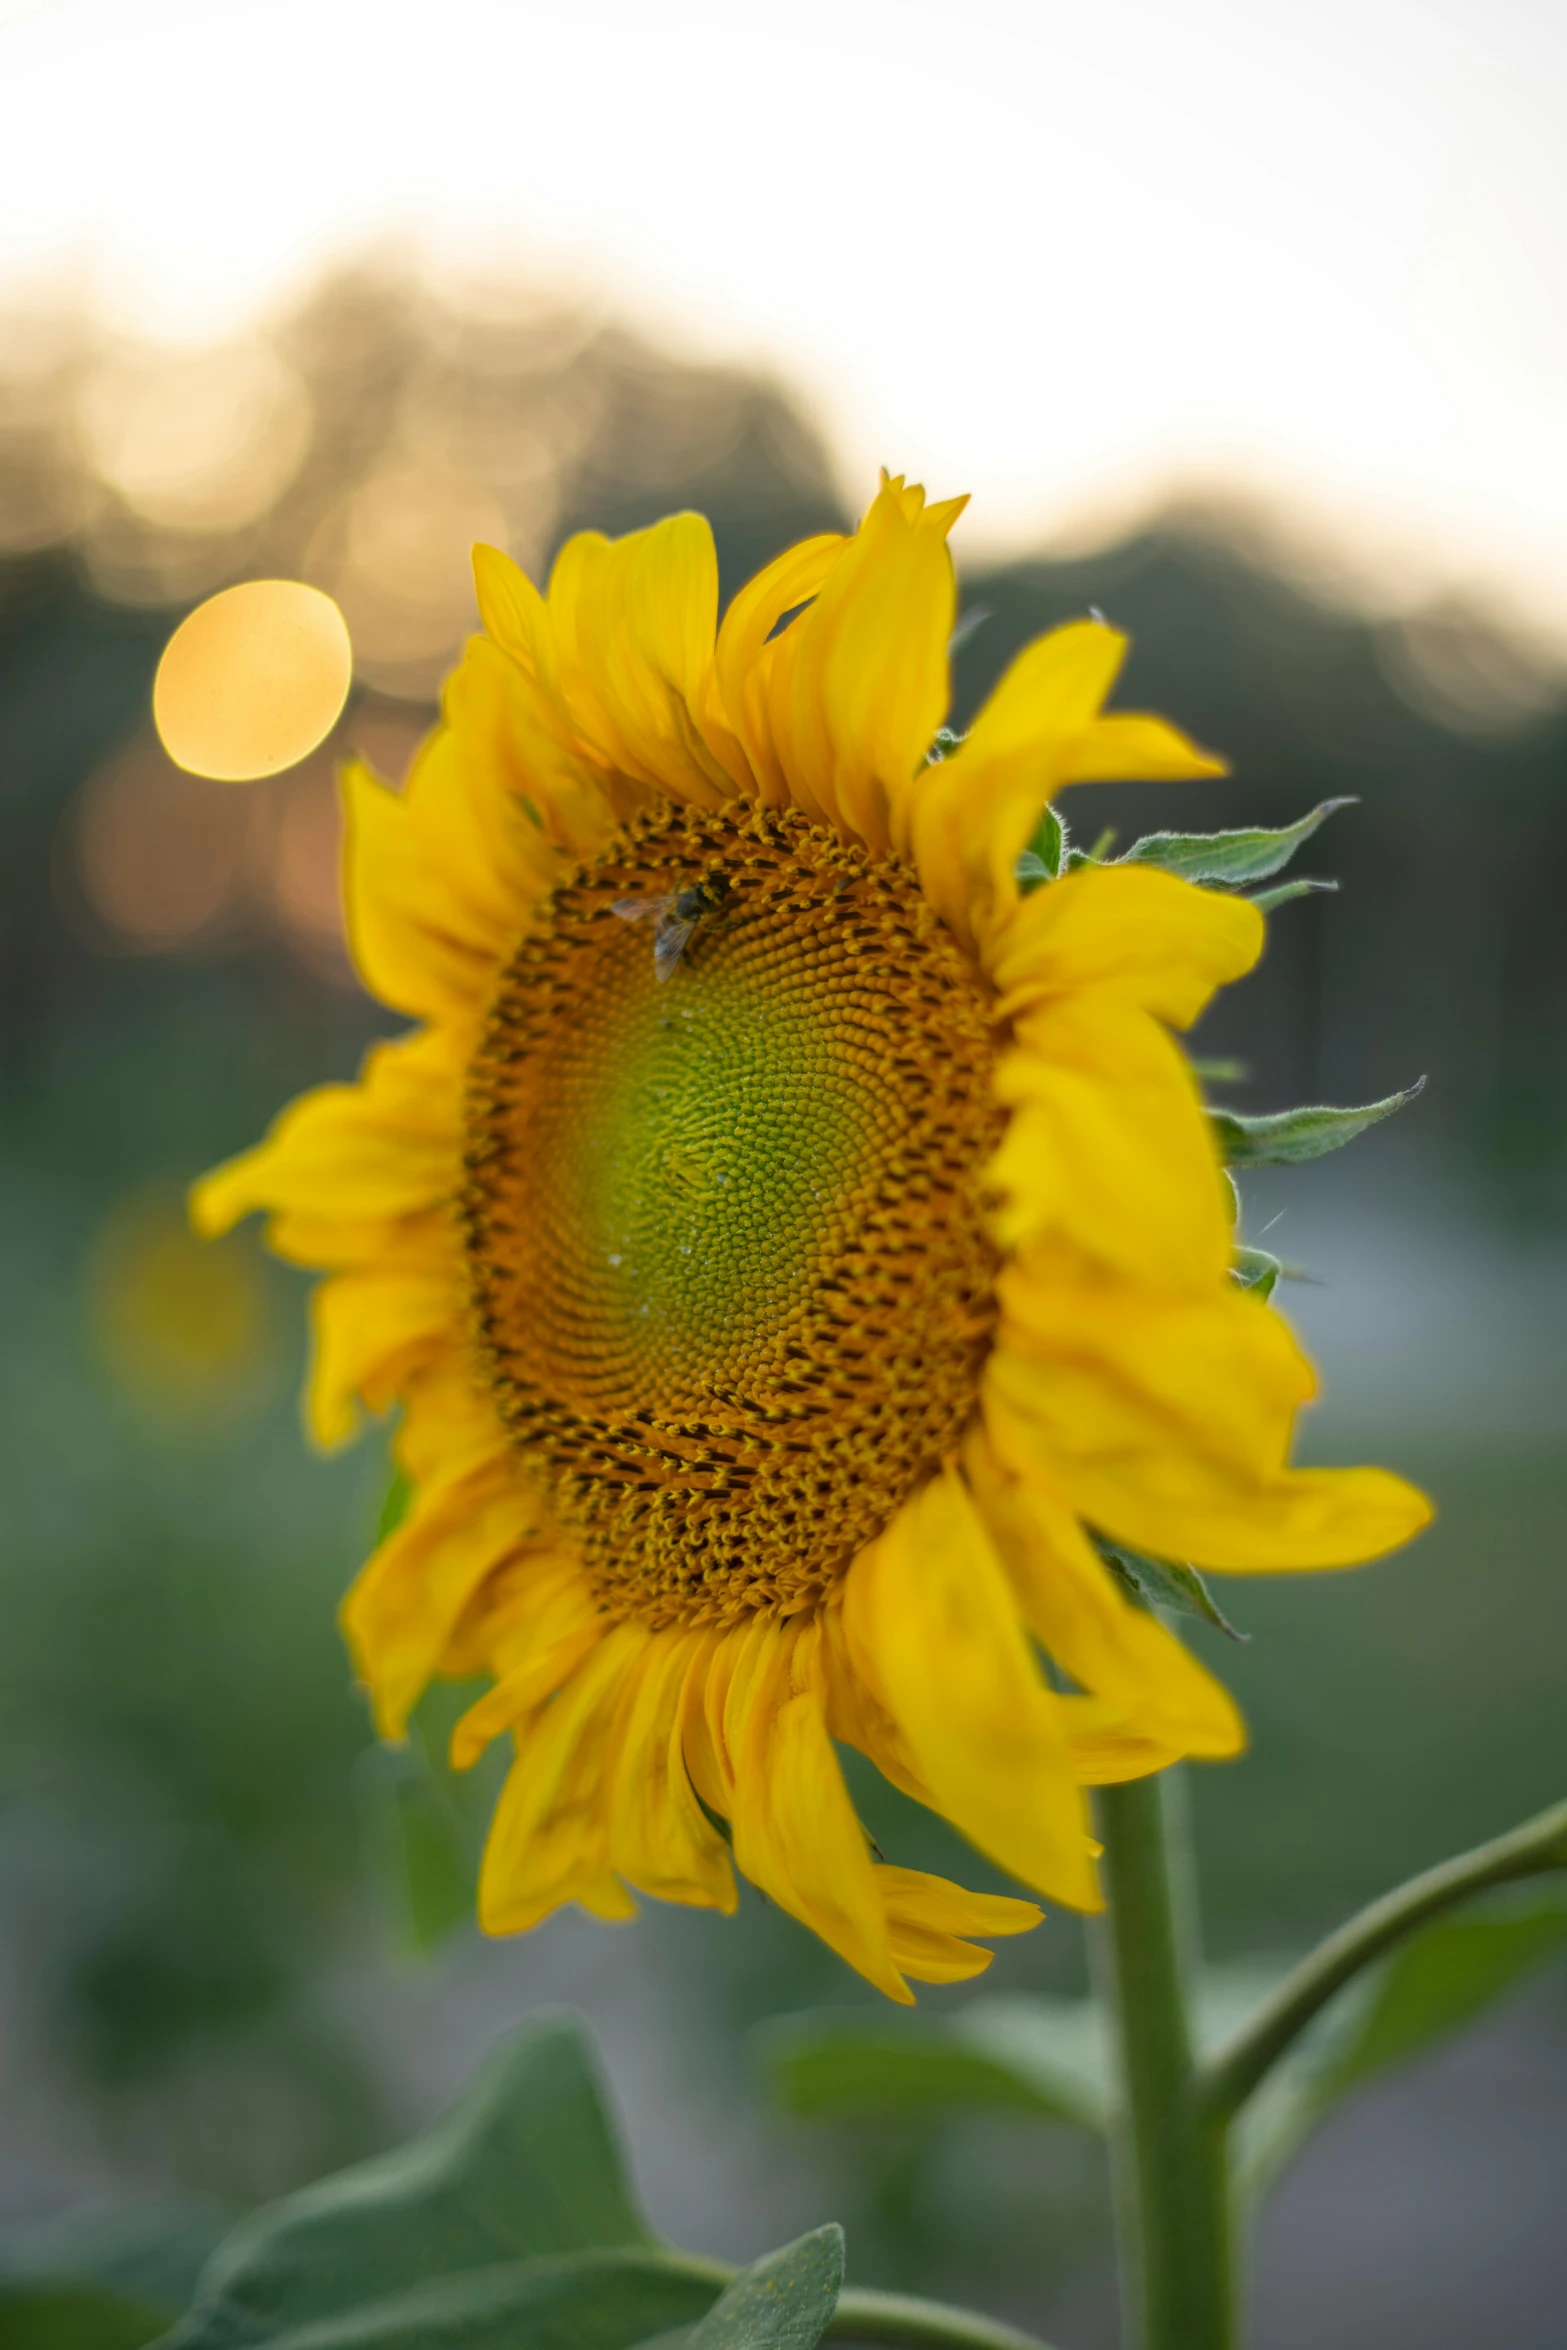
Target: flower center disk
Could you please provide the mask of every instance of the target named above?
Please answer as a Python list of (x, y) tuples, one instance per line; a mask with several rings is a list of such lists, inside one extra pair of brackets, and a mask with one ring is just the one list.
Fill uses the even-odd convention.
[(789, 1612), (815, 1601), (955, 1442), (971, 1413), (991, 1312), (994, 1259), (983, 1228), (979, 1181), (1002, 1125), (990, 1088), (992, 1048), (980, 982), (899, 864), (875, 860), (793, 813), (664, 808), (628, 823), (601, 856), (552, 893), (502, 979), (470, 1081), (466, 1242), (486, 1376), (518, 1444), (550, 1472), (558, 1514), (576, 1532), (607, 1607), (658, 1624), (725, 1620), (759, 1607)]

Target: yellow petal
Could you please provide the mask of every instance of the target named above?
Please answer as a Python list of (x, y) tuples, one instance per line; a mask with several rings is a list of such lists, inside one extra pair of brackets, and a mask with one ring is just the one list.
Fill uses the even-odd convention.
[[(1027, 1483), (1004, 1472), (980, 1435), (965, 1450), (965, 1461), (978, 1501), (1030, 1630), (1084, 1692), (1100, 1702), (1093, 1735), (1134, 1733), (1159, 1743), (1164, 1762), (1182, 1755), (1222, 1758), (1242, 1751), (1245, 1730), (1230, 1694), (1153, 1615), (1135, 1606), (1121, 1593), (1073, 1514)], [(1089, 1732), (1082, 1708), (1074, 1708), (1071, 1738), (1083, 1777), (1081, 1746)]]
[(314, 1440), (327, 1449), (343, 1444), (357, 1432), (356, 1398), (380, 1412), (389, 1407), (405, 1375), (437, 1354), (460, 1343), (466, 1305), (455, 1266), (432, 1270), (366, 1270), (344, 1273), (318, 1285), (312, 1299), (312, 1364), (307, 1395), (307, 1421)]
[(937, 1808), (932, 1794), (919, 1775), (903, 1732), (879, 1697), (856, 1668), (849, 1651), (843, 1623), (842, 1588), (822, 1607), (823, 1659), (827, 1682), (828, 1724), (831, 1737), (864, 1753), (891, 1784), (928, 1808)]
[[(450, 1641), (478, 1589), (504, 1561), (527, 1550), (559, 1551), (560, 1539), (539, 1496), (526, 1481), (503, 1429), (491, 1413), (487, 1444), (482, 1429), (451, 1422), (463, 1440), (431, 1470), (422, 1450), (445, 1416), (419, 1412), (421, 1382), (414, 1383), (409, 1420), (417, 1432), (414, 1449), (426, 1473), (418, 1478), (409, 1513), (368, 1560), (343, 1602), (340, 1619), (358, 1672), (372, 1693), (382, 1736), (400, 1737), (413, 1704), (441, 1664)], [(410, 1426), (404, 1424), (397, 1450), (406, 1459)]]
[(213, 1238), (256, 1209), (376, 1221), (415, 1215), (452, 1196), (460, 1176), (462, 1092), (445, 1039), (416, 1036), (371, 1048), (358, 1084), (322, 1086), (298, 1098), (281, 1114), (263, 1142), (200, 1179), (191, 1189), (191, 1216), (198, 1233)]
[(1218, 987), (1242, 976), (1255, 965), (1266, 937), (1262, 915), (1244, 899), (1205, 890), (1149, 867), (1081, 867), (1025, 897), (989, 942), (987, 970), (999, 998), (998, 1016), (1012, 1016), (1057, 996), (1091, 988), (1105, 990), (1181, 1029), (1193, 1023)]
[(453, 1769), (467, 1769), (496, 1735), (519, 1726), (569, 1678), (587, 1652), (610, 1628), (573, 1549), (527, 1551), (499, 1567), (478, 1587), (442, 1658), (442, 1671), (465, 1679), (486, 1671), (496, 1677), (493, 1686), (460, 1718), (452, 1733), (449, 1756)]
[(1059, 786), (1096, 781), (1175, 781), (1211, 779), (1229, 773), (1227, 761), (1202, 749), (1166, 720), (1146, 713), (1115, 713), (1097, 717), (1081, 736), (1064, 764)]
[(1074, 1247), (1113, 1266), (1186, 1285), (1223, 1279), (1232, 1250), (1227, 1188), (1190, 1066), (1161, 1025), (1144, 1012), (1104, 992), (1055, 999), (1018, 1024), (1016, 1048), (997, 1067), (996, 1090), (1015, 1112), (987, 1174), (987, 1185), (1000, 1197), (992, 1228), (1006, 1250), (1063, 1237)]
[(581, 533), (563, 547), (552, 571), (548, 602), (563, 692), (580, 727), (623, 776), (685, 802), (714, 807), (733, 794), (733, 782), (703, 740), (700, 721), (709, 704), (717, 620), (718, 572), (710, 525), (700, 515), (680, 514), (612, 542), (595, 533)]
[(423, 757), (484, 769), (504, 785), (504, 803), (520, 809), (527, 823), (518, 840), (540, 878), (537, 887), (512, 885), (518, 904), (513, 929), (519, 927), (533, 899), (557, 880), (564, 866), (540, 845), (565, 851), (565, 865), (593, 856), (604, 845), (616, 823), (643, 803), (645, 794), (629, 791), (580, 733), (551, 669), (548, 681), (484, 636), (470, 640), (442, 695), (446, 725), (430, 740)]
[(931, 1480), (854, 1564), (845, 1582), (844, 1621), (852, 1656), (897, 1720), (939, 1809), (986, 1854), (1024, 1882), (1079, 1909), (1098, 1907), (1082, 1801), (1072, 1778), (1059, 1702), (1045, 1686), (986, 1528), (959, 1476), (949, 1469)]
[(483, 1467), (516, 1459), (510, 1437), (498, 1415), (493, 1398), (476, 1384), (472, 1363), (463, 1355), (436, 1363), (414, 1374), (406, 1386), (402, 1415), (391, 1447), (395, 1462), (412, 1487), (422, 1488), (465, 1477)]
[(717, 692), (727, 729), (741, 749), (746, 769), (735, 777), (744, 790), (748, 775), (754, 778), (763, 805), (781, 808), (790, 805), (789, 789), (772, 742), (766, 707), (764, 649), (783, 615), (814, 596), (845, 543), (842, 534), (832, 533), (809, 538), (784, 552), (735, 595), (718, 633), (715, 661)]
[(893, 1959), (902, 1972), (921, 1982), (940, 1983), (969, 1980), (989, 1967), (994, 1953), (962, 1937), (1001, 1936), (1027, 1931), (1042, 1921), (1042, 1913), (1034, 1904), (1004, 1897), (976, 1895), (939, 1877), (893, 1866), (880, 1866), (875, 1873), (887, 1912)]
[[(1069, 1358), (1070, 1337), (1058, 1336), (1047, 1361), (1030, 1359), (1015, 1344), (999, 1343), (986, 1364), (982, 1389), (985, 1426), (998, 1456), (1015, 1475), (1035, 1481), (1100, 1532), (1157, 1556), (1238, 1573), (1352, 1565), (1400, 1546), (1430, 1521), (1430, 1505), (1414, 1488), (1381, 1469), (1289, 1470), (1271, 1461), (1270, 1405), (1239, 1387), (1210, 1419), (1178, 1413), (1148, 1389), (1154, 1372), (1168, 1392), (1178, 1366), (1166, 1348), (1172, 1324), (1159, 1333), (1149, 1319), (1141, 1385), (1125, 1362)], [(1223, 1352), (1194, 1365), (1194, 1384), (1207, 1382)]]
[(1041, 1251), (1004, 1269), (997, 1283), (1003, 1318), (993, 1359), (1028, 1369), (1031, 1389), (1050, 1388), (1049, 1424), (1061, 1439), (1090, 1454), (1177, 1446), (1233, 1463), (1238, 1471), (1264, 1475), (1285, 1464), (1296, 1410), (1316, 1393), (1314, 1372), (1285, 1321), (1272, 1307), (1223, 1278), (1193, 1290), (1159, 1289), (1055, 1262)]
[(522, 1725), (573, 1676), (581, 1662), (605, 1635), (602, 1619), (585, 1618), (570, 1630), (544, 1642), (465, 1711), (453, 1728), (448, 1757), (453, 1771), (469, 1769), (498, 1735)]
[(495, 547), (480, 542), (471, 549), (475, 588), (481, 622), (489, 639), (532, 676), (553, 675), (549, 616), (543, 596), (511, 557)]
[(767, 722), (776, 757), (798, 804), (884, 855), (890, 846), (889, 801), (908, 788), (946, 711), (949, 696), (948, 647), (957, 596), (947, 539), (953, 508), (915, 508), (889, 486), (877, 496), (857, 532), (832, 562), (811, 605), (776, 642), (767, 682)]
[(341, 777), (345, 815), (344, 887), (349, 942), (366, 985), (384, 1002), (420, 1018), (463, 1018), (480, 1009), (498, 963), (510, 952), (533, 904), (552, 886), (562, 866), (538, 819), (553, 784), (553, 765), (567, 765), (567, 788), (581, 795), (582, 779), (552, 744), (546, 761), (526, 758), (526, 687), (519, 671), (481, 638), (472, 641), (444, 690), (444, 721), (422, 746), (401, 792), (388, 788), (361, 762), (350, 762)]
[(795, 1618), (783, 1624), (764, 1620), (750, 1634), (754, 1668), (729, 1681), (724, 1737), (734, 1763), (733, 1829), (735, 1858), (746, 1875), (890, 1997), (906, 2004), (912, 1998), (891, 1958), (886, 1918), (863, 1828), (854, 1814), (826, 1725), (826, 1697), (820, 1662), (820, 1628), (811, 1618)]
[(519, 1734), (519, 1749), (492, 1822), (481, 1869), (478, 1912), (484, 1930), (495, 1935), (524, 1931), (563, 1904), (575, 1899), (605, 1918), (635, 1914), (635, 1904), (619, 1884), (609, 1863), (608, 1783), (605, 1768), (614, 1721), (626, 1683), (650, 1639), (645, 1628), (630, 1622), (617, 1625), (592, 1651), (574, 1676)]
[(1069, 1748), (1076, 1777), (1083, 1786), (1118, 1784), (1150, 1775), (1186, 1757), (1190, 1748), (1177, 1730), (1162, 1726), (1124, 1699), (1074, 1695), (1063, 1699)]
[(957, 753), (917, 773), (894, 820), (894, 844), (916, 864), (926, 896), (965, 945), (984, 952), (992, 929), (1019, 903), (1015, 864), (1120, 669), (1126, 638), (1099, 622), (1079, 622), (1057, 630), (1023, 649), (1004, 674)]
[(705, 1646), (701, 1633), (665, 1632), (656, 1634), (627, 1685), (613, 1739), (610, 1763), (610, 1855), (617, 1873), (641, 1891), (658, 1898), (733, 1912), (738, 1900), (727, 1849), (696, 1800), (684, 1757), (683, 1724), (686, 1683)]

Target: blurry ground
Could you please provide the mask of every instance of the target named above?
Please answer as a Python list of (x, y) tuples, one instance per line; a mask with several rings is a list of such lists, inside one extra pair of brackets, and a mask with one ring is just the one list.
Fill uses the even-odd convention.
[[(601, 2033), (654, 2215), (679, 2240), (739, 2256), (840, 2211), (856, 2275), (985, 2300), (1083, 2350), (1112, 2339), (1102, 2176), (1090, 2151), (1019, 2122), (834, 2133), (770, 2114), (747, 2037), (766, 2016), (860, 1995), (828, 1953), (755, 1898), (734, 1922), (656, 1910), (626, 1929), (566, 1917), (504, 1948), (459, 1930), (432, 1960), (411, 1956), (376, 1855), (378, 1778), (331, 1618), (381, 1499), (379, 1440), (323, 1464), (298, 1439), (303, 1288), (243, 1236), (213, 1252), (183, 1240), (180, 1191), (304, 1083), (349, 1072), (379, 1019), (349, 987), (336, 940), (330, 759), (248, 796), (180, 782), (145, 738), (146, 683), (179, 604), (237, 568), (336, 568), (336, 584), (426, 576), (386, 546), (391, 441), (467, 529), (458, 459), (489, 449), (485, 494), (543, 547), (572, 521), (624, 526), (683, 501), (714, 509), (729, 580), (837, 509), (822, 453), (779, 395), (585, 335), (548, 355), (358, 303), (352, 399), (299, 326), (287, 362), (349, 437), (322, 443), (248, 520), (194, 534), (133, 435), (78, 512), (64, 489), (0, 582), (0, 891), (6, 996), (0, 1038), (0, 1493), (0, 2220), (164, 2191), (239, 2205), (387, 2141), (436, 2109), (520, 2007), (569, 1998)], [(1427, 1096), (1337, 1161), (1249, 1186), (1248, 1229), (1314, 1276), (1286, 1297), (1329, 1377), (1307, 1444), (1319, 1458), (1383, 1458), (1430, 1485), (1443, 1516), (1414, 1552), (1357, 1575), (1225, 1583), (1224, 1602), (1252, 1639), (1217, 1656), (1253, 1723), (1253, 1755), (1195, 1781), (1212, 1949), (1289, 1950), (1389, 1881), (1562, 1795), (1563, 1323), (1567, 1300), (1567, 927), (1559, 923), (1567, 718), (1522, 657), (1462, 614), (1373, 628), (1291, 581), (1281, 555), (1190, 519), (1088, 562), (1019, 566), (964, 589), (991, 612), (959, 664), (968, 704), (1027, 633), (1094, 603), (1137, 634), (1125, 701), (1162, 707), (1235, 756), (1237, 780), (1200, 791), (1095, 793), (1080, 825), (1285, 820), (1331, 792), (1360, 792), (1303, 863), (1345, 877), (1344, 895), (1283, 910), (1268, 963), (1202, 1039), (1257, 1069), (1240, 1102), (1368, 1098), (1429, 1069)], [(1349, 2108), (1305, 2155), (1269, 2215), (1258, 2284), (1266, 2349), (1548, 2350), (1567, 2302), (1567, 2005), (1548, 1980), (1478, 2033)], [(418, 598), (379, 616), (381, 664), (342, 732), (397, 769), (461, 610)], [(996, 1964), (1008, 1987), (1081, 1980), (1079, 1929), (1058, 1918)], [(874, 1821), (888, 1848), (940, 1862), (944, 1833), (883, 1798)], [(511, 434), (526, 377), (532, 472)]]

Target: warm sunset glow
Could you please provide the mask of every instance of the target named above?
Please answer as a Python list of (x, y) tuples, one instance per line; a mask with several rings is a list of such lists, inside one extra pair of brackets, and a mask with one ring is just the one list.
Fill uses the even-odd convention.
[(160, 663), (153, 691), (154, 720), (165, 748), (176, 764), (217, 781), (245, 781), (272, 774), (298, 763), (326, 737), (342, 711), (352, 677), (352, 651), (344, 619), (330, 596), (296, 581), (270, 580), (243, 583), (209, 598), (173, 634)]

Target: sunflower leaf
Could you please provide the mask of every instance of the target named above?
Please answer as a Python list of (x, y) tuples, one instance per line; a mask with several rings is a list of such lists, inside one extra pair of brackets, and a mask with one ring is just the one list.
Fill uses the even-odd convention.
[(687, 2338), (687, 2350), (813, 2350), (833, 2315), (843, 2281), (844, 2243), (842, 2228), (831, 2223), (762, 2258), (734, 2278)]
[(1259, 2090), (1241, 2125), (1241, 2173), (1248, 2194), (1258, 2195), (1276, 2178), (1314, 2129), (1343, 2098), (1457, 2031), (1509, 1993), (1532, 1969), (1567, 1950), (1567, 1900), (1560, 1891), (1528, 1892), (1437, 1919), (1408, 1938), (1379, 1970), (1353, 1983)]
[(1283, 1271), (1282, 1262), (1269, 1253), (1255, 1248), (1240, 1246), (1234, 1252), (1231, 1269), (1232, 1276), (1240, 1286), (1265, 1300), (1270, 1297)]
[(1339, 797), (1323, 802), (1291, 826), (1276, 829), (1256, 828), (1200, 834), (1154, 833), (1135, 841), (1118, 862), (1151, 864), (1190, 881), (1237, 887), (1267, 878), (1280, 870), (1335, 810), (1354, 803), (1352, 797)]
[(1015, 870), (1020, 889), (1025, 896), (1042, 883), (1059, 877), (1067, 852), (1066, 828), (1054, 808), (1047, 804), (1027, 847), (1018, 858)]
[(418, 1956), (428, 1956), (474, 1916), (482, 1827), (470, 1815), (464, 1787), (431, 1759), (420, 1724), (416, 1721), (410, 1738), (401, 1745), (377, 1744), (360, 1756), (355, 1781), (373, 1874), (388, 1890), (399, 1936)]
[(1233, 1626), (1216, 1604), (1201, 1574), (1189, 1565), (1155, 1560), (1095, 1536), (1095, 1548), (1120, 1586), (1137, 1602), (1146, 1608), (1199, 1618), (1235, 1641), (1244, 1642), (1251, 1637)]
[(1359, 1108), (1310, 1106), (1272, 1114), (1252, 1115), (1210, 1108), (1208, 1115), (1222, 1159), (1227, 1166), (1296, 1164), (1315, 1159), (1348, 1143), (1370, 1127), (1408, 1104), (1423, 1091), (1426, 1081), (1423, 1076), (1406, 1089)]
[(976, 1999), (947, 2019), (884, 2020), (855, 2011), (799, 2015), (770, 2027), (763, 2039), (763, 2060), (776, 2094), (787, 2109), (802, 2116), (842, 2119), (980, 2109), (1018, 2111), (1095, 2132), (1109, 2127), (1109, 2062), (1101, 2015), (1092, 2001), (996, 1997)]
[[(90, 2296), (105, 2303), (105, 2341), (116, 2339), (150, 2309), (155, 2320), (139, 2340), (165, 2329), (189, 2301), (197, 2278), (223, 2230), (211, 2214), (186, 2207), (150, 2204), (108, 2214), (71, 2215), (10, 2230), (0, 2240), (0, 2344), (34, 2340), (16, 2314), (24, 2301), (51, 2305)], [(122, 2314), (112, 2330), (108, 2304), (118, 2304)]]
[(143, 2350), (165, 2332), (173, 2312), (93, 2284), (65, 2285), (39, 2283), (12, 2290), (0, 2283), (0, 2345), (5, 2350)]
[(1250, 896), (1248, 902), (1264, 913), (1271, 912), (1288, 903), (1307, 896), (1336, 892), (1339, 886), (1336, 880), (1302, 877)]
[[(513, 2312), (494, 2340), (547, 2340), (550, 2331), (529, 2332), (499, 2270), (548, 2262), (555, 2280), (526, 2287), (530, 2306), (557, 2286), (566, 2306), (579, 2293), (597, 2310), (608, 2293), (610, 2315), (577, 2328), (582, 2346), (631, 2341), (700, 2316), (713, 2295), (684, 2289), (657, 2265), (668, 2261), (635, 2203), (590, 2044), (574, 2017), (546, 2012), (524, 2025), (446, 2119), (408, 2145), (328, 2179), (250, 2217), (225, 2240), (204, 2272), (191, 2310), (169, 2338), (168, 2350), (244, 2350), (331, 2328), (332, 2342), (423, 2342), (440, 2335), (433, 2315), (393, 2308), (400, 2296), (421, 2300), (444, 2285)], [(647, 2321), (628, 2331), (609, 2320), (646, 2286)], [(618, 2255), (602, 2275), (583, 2256)]]

